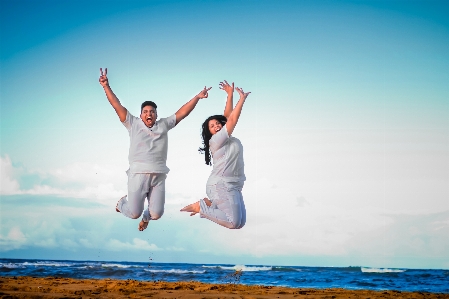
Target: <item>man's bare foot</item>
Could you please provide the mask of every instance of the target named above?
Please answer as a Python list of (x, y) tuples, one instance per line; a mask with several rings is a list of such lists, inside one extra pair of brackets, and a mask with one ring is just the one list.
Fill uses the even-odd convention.
[(139, 231), (142, 231), (146, 229), (148, 225), (149, 221), (147, 222), (143, 221), (143, 218), (140, 222), (138, 227)]
[(190, 216), (192, 216), (200, 212), (200, 208), (199, 201), (196, 202), (191, 204), (181, 209), (180, 211), (191, 212)]

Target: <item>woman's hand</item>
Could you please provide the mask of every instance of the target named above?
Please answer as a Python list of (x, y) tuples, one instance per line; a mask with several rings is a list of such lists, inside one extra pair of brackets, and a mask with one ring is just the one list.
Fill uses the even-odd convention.
[(235, 89), (240, 95), (240, 99), (246, 99), (247, 97), (251, 92), (249, 92), (245, 93), (242, 88), (236, 87)]
[(232, 87), (225, 79), (224, 82), (220, 82), (220, 86), (219, 88), (225, 91), (229, 94), (232, 94), (234, 90), (234, 83), (232, 83)]

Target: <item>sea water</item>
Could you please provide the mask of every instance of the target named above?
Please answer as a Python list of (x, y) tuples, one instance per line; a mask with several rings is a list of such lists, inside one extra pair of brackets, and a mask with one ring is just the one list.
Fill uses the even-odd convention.
[(341, 288), (355, 290), (359, 289), (378, 290), (390, 290), (441, 293), (449, 293), (449, 270), (372, 268), (368, 267), (307, 267), (297, 266), (253, 265), (202, 264), (170, 263), (112, 262), (103, 261), (35, 260), (0, 259), (0, 276), (63, 277), (81, 279), (103, 279), (107, 278), (124, 280), (129, 279), (144, 281), (165, 281), (169, 282), (186, 281), (197, 281), (207, 283), (232, 283), (250, 285), (281, 286), (299, 288)]

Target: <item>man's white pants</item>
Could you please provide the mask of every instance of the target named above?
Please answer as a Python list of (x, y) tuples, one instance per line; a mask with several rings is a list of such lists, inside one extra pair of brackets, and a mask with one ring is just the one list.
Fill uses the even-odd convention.
[[(128, 176), (128, 195), (120, 200), (117, 206), (121, 213), (130, 218), (135, 219), (139, 218), (143, 214), (143, 220), (147, 222), (150, 220), (157, 220), (164, 214), (165, 194), (165, 180), (168, 175), (161, 173), (131, 173), (127, 172)], [(144, 209), (145, 197), (148, 201), (148, 209), (143, 212)]]

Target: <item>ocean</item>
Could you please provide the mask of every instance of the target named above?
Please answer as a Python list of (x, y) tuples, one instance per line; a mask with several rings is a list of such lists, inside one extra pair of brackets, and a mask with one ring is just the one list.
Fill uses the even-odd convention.
[(80, 279), (103, 279), (107, 278), (125, 280), (129, 279), (143, 281), (165, 281), (169, 282), (186, 281), (197, 281), (207, 283), (226, 283), (250, 285), (281, 286), (299, 288), (341, 288), (353, 290), (361, 289), (374, 290), (389, 290), (423, 292), (440, 293), (449, 293), (449, 270), (401, 269), (358, 267), (319, 267), (285, 266), (208, 264), (120, 262), (98, 261), (1, 259), (0, 260), (0, 276), (62, 277)]

